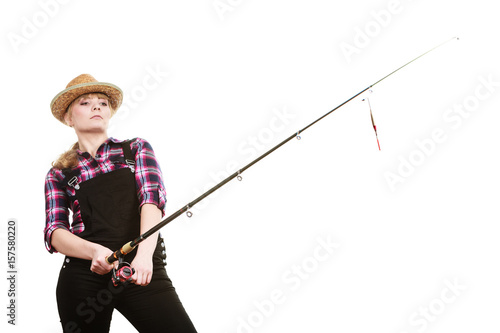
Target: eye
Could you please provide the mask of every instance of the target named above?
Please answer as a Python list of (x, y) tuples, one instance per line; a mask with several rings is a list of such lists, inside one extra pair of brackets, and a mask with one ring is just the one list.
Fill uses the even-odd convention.
[(109, 104), (106, 102), (101, 102), (100, 104), (103, 106), (107, 106)]

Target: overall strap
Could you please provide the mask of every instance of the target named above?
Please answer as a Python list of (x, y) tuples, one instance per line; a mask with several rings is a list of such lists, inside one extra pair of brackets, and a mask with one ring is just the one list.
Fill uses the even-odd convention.
[(61, 170), (62, 172), (65, 176), (63, 180), (63, 186), (68, 187), (66, 186), (70, 186), (72, 187), (76, 190), (80, 189), (77, 176), (80, 175), (80, 171), (77, 169), (67, 168), (65, 168)]
[(135, 171), (135, 159), (131, 151), (130, 145), (132, 141), (136, 140), (134, 139), (130, 140), (123, 141), (122, 143), (121, 143), (123, 151), (126, 164), (128, 165), (131, 170), (132, 173), (136, 172)]

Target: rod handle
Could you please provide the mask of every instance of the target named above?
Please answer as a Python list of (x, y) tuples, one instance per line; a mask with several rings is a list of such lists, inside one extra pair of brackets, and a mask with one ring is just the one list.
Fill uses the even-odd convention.
[(117, 250), (111, 255), (107, 257), (105, 259), (107, 263), (111, 264), (116, 261), (121, 257), (126, 255), (132, 251), (137, 245), (133, 245), (133, 241), (131, 241), (123, 245), (121, 249)]

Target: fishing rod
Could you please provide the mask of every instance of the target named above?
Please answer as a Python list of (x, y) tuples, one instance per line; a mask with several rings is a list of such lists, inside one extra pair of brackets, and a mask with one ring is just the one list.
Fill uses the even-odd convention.
[[(186, 213), (188, 217), (192, 216), (191, 208), (208, 196), (235, 178), (242, 180), (241, 174), (255, 164), (263, 159), (294, 138), (301, 140), (300, 134), (332, 113), (381, 82), (415, 61), (427, 54), (452, 40), (458, 40), (457, 36), (450, 39), (436, 46), (408, 62), (380, 79), (374, 83), (370, 85), (325, 114), (290, 136), (249, 163), (214, 186), (210, 189), (169, 216), (160, 221), (157, 225), (145, 232), (135, 239), (127, 243), (117, 250), (110, 256), (105, 259), (110, 264), (122, 258), (131, 251), (143, 241), (156, 232), (181, 215)], [(375, 124), (373, 123), (375, 131), (376, 131)]]

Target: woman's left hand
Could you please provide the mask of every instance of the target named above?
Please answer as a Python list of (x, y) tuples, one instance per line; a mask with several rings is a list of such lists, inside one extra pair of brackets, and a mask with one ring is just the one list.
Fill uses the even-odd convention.
[(151, 256), (142, 256), (138, 253), (132, 262), (130, 266), (136, 270), (132, 278), (133, 283), (142, 286), (147, 286), (151, 282), (153, 271), (152, 272), (153, 265)]

